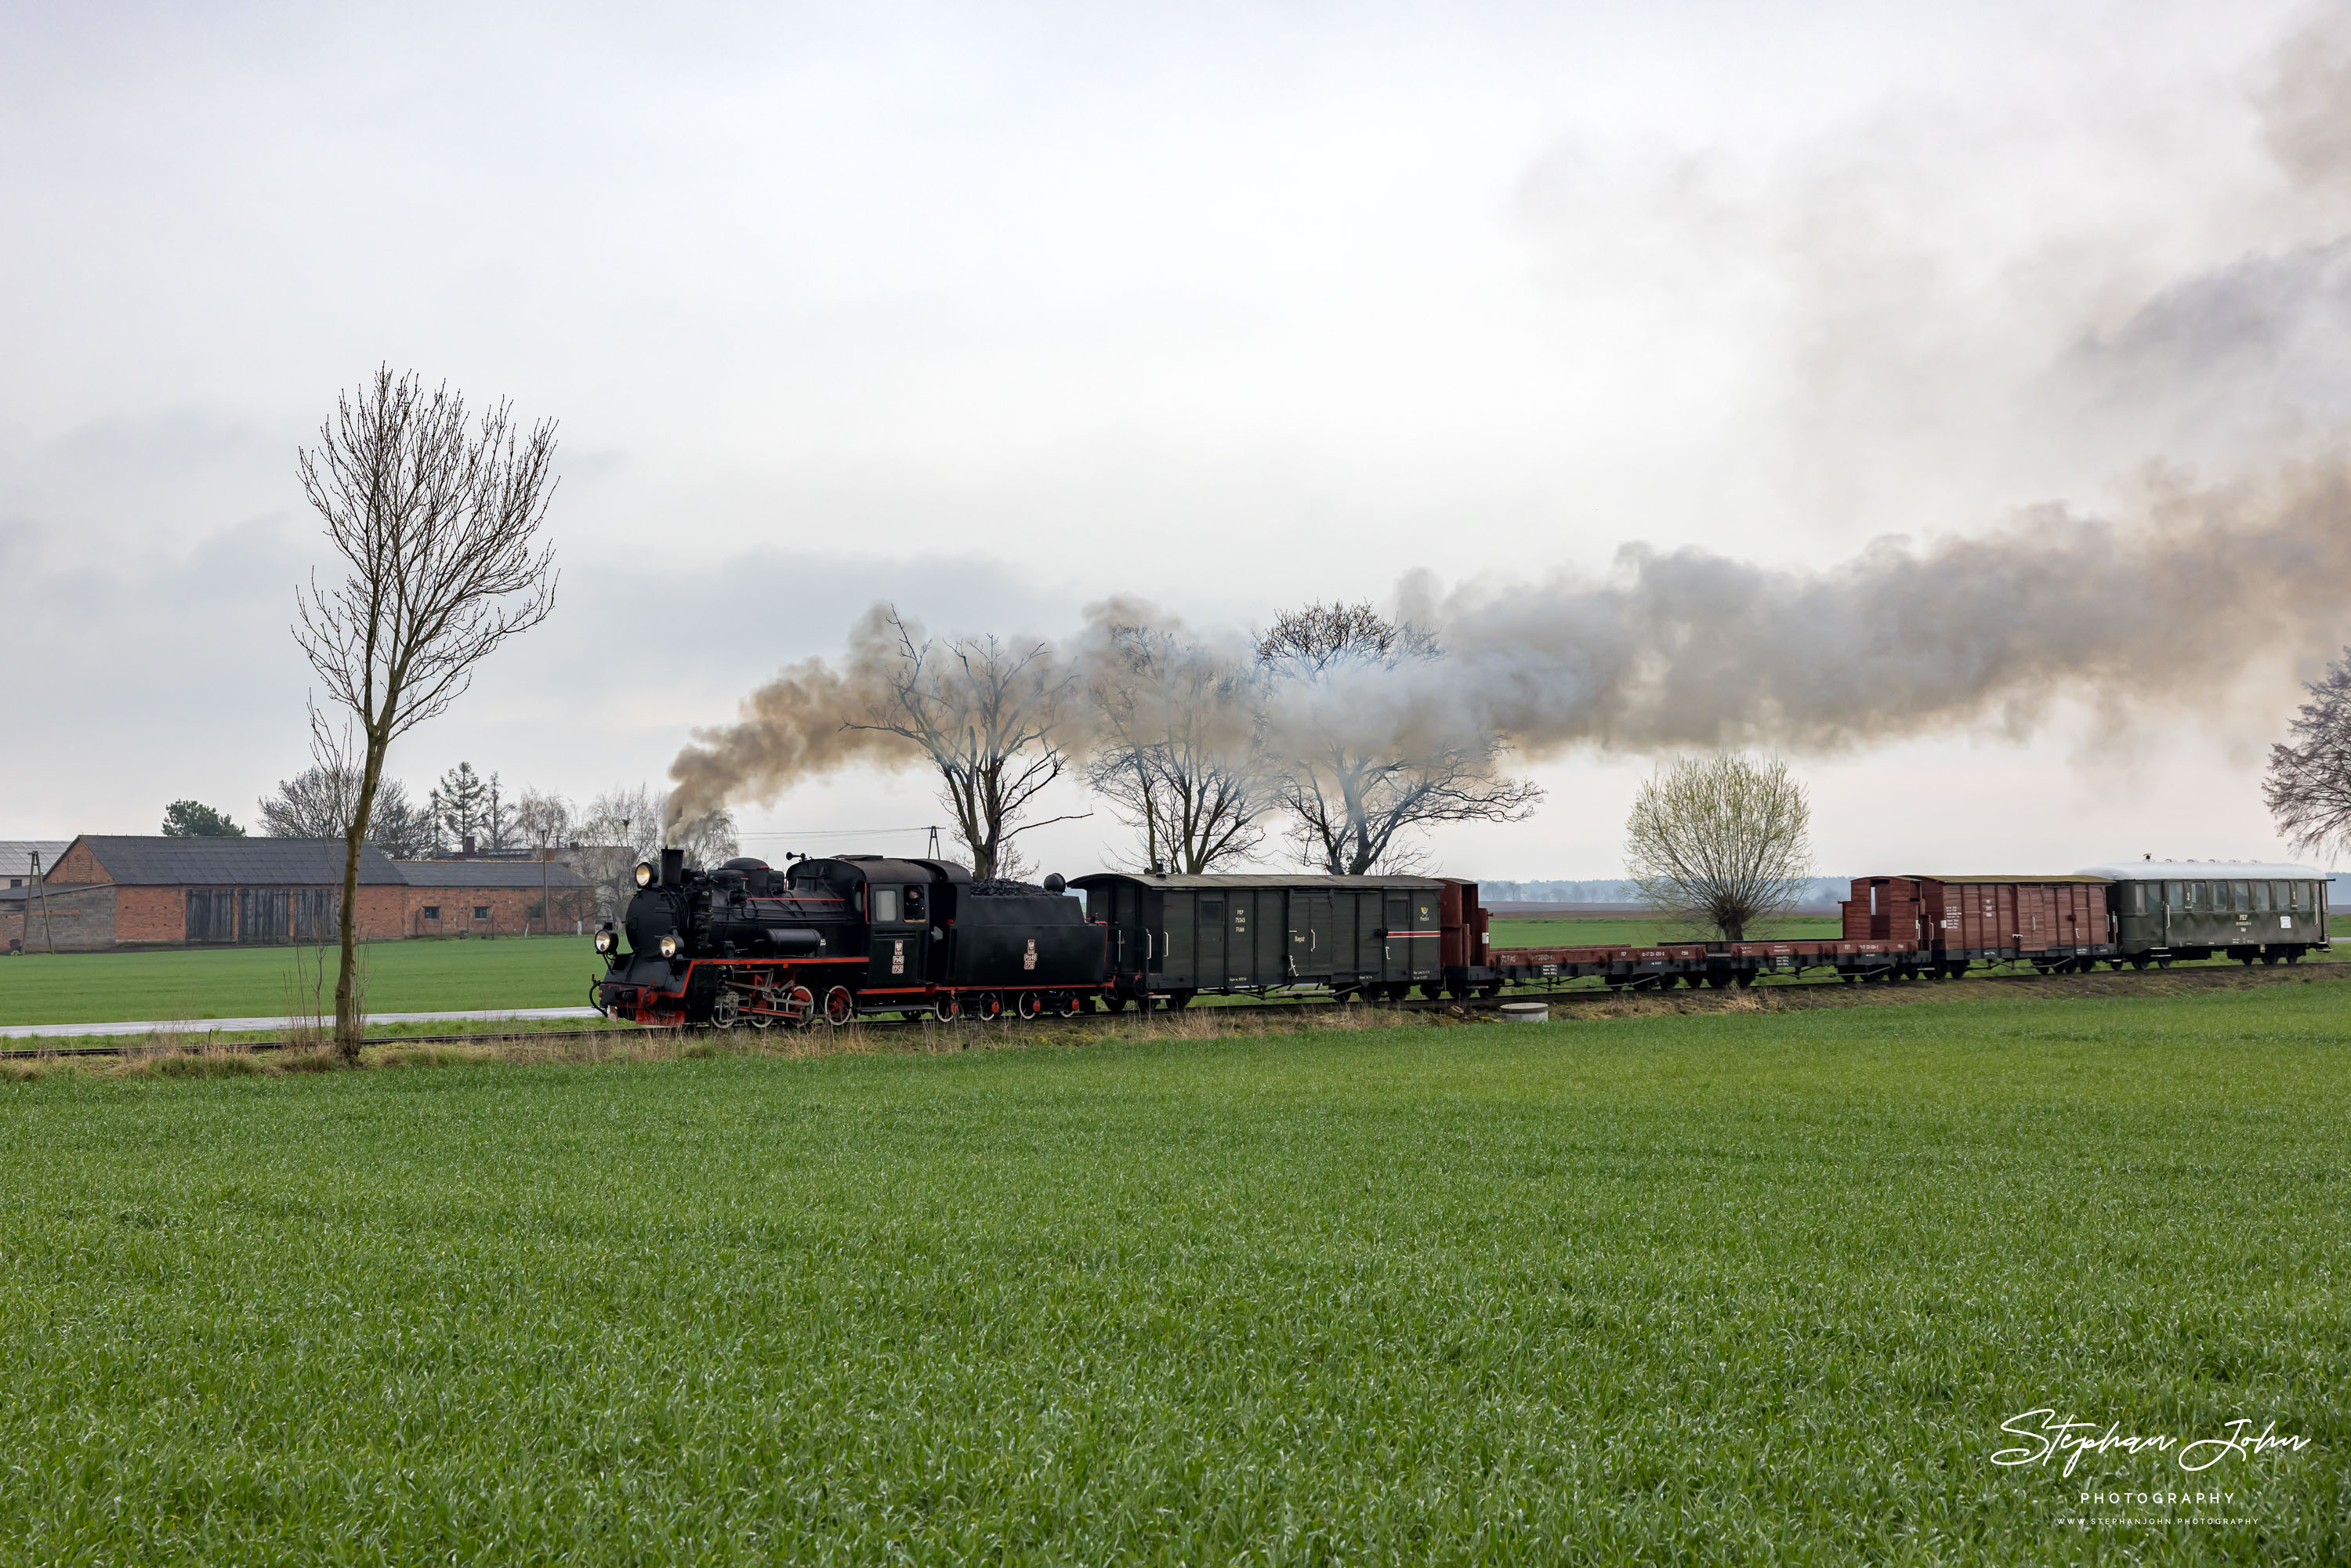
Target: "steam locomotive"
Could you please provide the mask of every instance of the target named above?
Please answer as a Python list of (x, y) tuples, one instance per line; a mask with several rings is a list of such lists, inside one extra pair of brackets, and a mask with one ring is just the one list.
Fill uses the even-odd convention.
[(1506, 987), (1591, 978), (1618, 988), (1750, 985), (1760, 977), (1823, 972), (1851, 983), (1951, 978), (1990, 965), (2056, 972), (2226, 956), (2247, 964), (2293, 962), (2329, 944), (2324, 873), (2299, 865), (2138, 862), (2042, 878), (1918, 875), (1855, 879), (1838, 938), (1493, 949), (1477, 883), (1447, 877), (1102, 873), (1040, 884), (982, 879), (949, 861), (858, 855), (799, 859), (780, 872), (749, 857), (695, 872), (672, 849), (636, 868), (638, 887), (618, 930), (608, 924), (594, 938), (608, 971), (591, 985), (591, 1001), (610, 1016), (657, 1026), (844, 1025), (861, 1017), (1023, 1018), (1186, 1005), (1199, 995), (1311, 992), (1351, 1001), (1496, 995)]
[(1416, 986), (1428, 995), (1499, 990), (1504, 977), (1485, 964), (1486, 918), (1474, 883), (1424, 877), (1307, 877), (1099, 873), (1068, 882), (977, 881), (953, 862), (858, 855), (796, 860), (782, 871), (740, 857), (705, 873), (687, 869), (678, 850), (636, 867), (638, 887), (619, 930), (608, 925), (594, 937), (609, 970), (592, 985), (591, 1001), (609, 1015), (651, 1025), (845, 1024), (861, 1016), (1025, 1018), (1146, 1007), (1183, 1008), (1199, 994), (1312, 988), (1348, 999), (1400, 999)]

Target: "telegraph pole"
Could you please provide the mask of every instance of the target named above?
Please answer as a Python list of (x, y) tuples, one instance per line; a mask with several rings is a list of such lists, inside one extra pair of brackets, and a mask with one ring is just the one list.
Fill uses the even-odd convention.
[(30, 856), (31, 888), (38, 896), (41, 909), (45, 947), (49, 954), (54, 954), (54, 943), (46, 900), (46, 891), (38, 851), (32, 851)]

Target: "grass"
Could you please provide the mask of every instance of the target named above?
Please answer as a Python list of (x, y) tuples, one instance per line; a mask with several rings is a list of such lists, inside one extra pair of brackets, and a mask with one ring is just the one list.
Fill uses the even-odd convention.
[[(1711, 929), (1696, 929), (1683, 923), (1647, 918), (1563, 916), (1491, 918), (1489, 941), (1494, 947), (1521, 947), (1614, 945), (1646, 945), (1719, 939)], [(1842, 935), (1842, 920), (1835, 916), (1782, 916), (1758, 923), (1747, 935), (1746, 940), (1834, 940)]]
[[(2135, 1000), (1993, 997), (1525, 1026), (1458, 1026), (794, 1061), (752, 1057), (253, 1077), (53, 1077), (1, 1089), (0, 1536), (23, 1561), (1155, 1562), (2339, 1562), (2351, 1552), (2351, 1323), (2343, 1129), (2351, 1103), (2351, 991), (2325, 982)], [(2314, 1443), (2187, 1478), (2163, 1456), (2094, 1455), (2075, 1475), (1990, 1464), (2003, 1419), (2043, 1405), (2137, 1432), (2207, 1435), (2244, 1416)], [(2230, 1524), (2069, 1526), (2085, 1490), (2228, 1490)]]
[[(19, 956), (0, 959), (0, 1025), (286, 1016), (298, 953), (316, 951), (278, 947)], [(491, 940), (413, 940), (365, 945), (360, 948), (366, 1007), (371, 1011), (434, 1011), (585, 1005), (589, 978), (602, 967), (586, 937), (558, 936)], [(337, 955), (327, 952), (326, 1010), (331, 1014)]]

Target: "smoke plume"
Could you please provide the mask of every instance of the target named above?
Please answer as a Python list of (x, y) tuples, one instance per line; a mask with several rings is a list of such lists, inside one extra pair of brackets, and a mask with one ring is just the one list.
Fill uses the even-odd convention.
[(2211, 704), (2258, 665), (2307, 658), (2337, 646), (2351, 624), (2351, 470), (2338, 462), (2299, 465), (2270, 478), (2207, 490), (2168, 487), (2150, 498), (2150, 516), (2127, 528), (2049, 507), (1999, 532), (1917, 547), (1887, 540), (1823, 572), (1772, 569), (1693, 549), (1662, 553), (1627, 546), (1607, 580), (1438, 593), (1425, 577), (1405, 585), (1405, 613), (1437, 629), (1450, 653), (1439, 667), (1450, 694), (1527, 754), (1588, 743), (1635, 749), (1761, 743), (1816, 752), (1987, 722), (2021, 735), (2059, 699), (2085, 700), (2113, 714), (2141, 707)]
[[(2201, 247), (2170, 277), (2141, 275), (2143, 223), (2078, 236), (2061, 224), (2045, 252), (2022, 252), (1973, 298), (1937, 283), (1946, 266), (1905, 266), (1913, 208), (1878, 225), (1807, 220), (1865, 181), (1823, 178), (1754, 205), (1707, 204), (1702, 273), (1667, 302), (1680, 312), (1740, 235), (1767, 258), (1787, 241), (1808, 392), (1789, 398), (1808, 470), (1877, 468), (1871, 493), (1958, 494), (1982, 514), (2001, 496), (2083, 493), (2085, 477), (2148, 465), (2136, 498), (2105, 516), (2053, 503), (1969, 537), (1882, 540), (1844, 561), (1780, 563), (1764, 538), (1744, 559), (1628, 543), (1607, 570), (1510, 584), (1408, 576), (1395, 594), (1398, 617), (1432, 634), (1442, 656), (1333, 670), (1310, 685), (1261, 685), (1249, 716), (1272, 753), (1333, 747), (1411, 756), (1504, 742), (1528, 758), (1585, 746), (1632, 750), (1761, 744), (1815, 753), (1973, 727), (2022, 736), (2062, 703), (2087, 706), (2111, 724), (2134, 714), (2216, 707), (2267, 677), (2286, 711), (2289, 684), (2351, 636), (2351, 4), (2319, 6), (2268, 60), (2250, 95), (2269, 185), (2216, 204), (2209, 226), (2232, 236), (2248, 212), (2283, 214), (2259, 239)], [(746, 798), (771, 801), (799, 781), (852, 763), (919, 760), (902, 742), (857, 728), (884, 694), (893, 652), (877, 611), (861, 623), (842, 664), (799, 664), (747, 698), (740, 723), (701, 733), (673, 767), (674, 819)], [(1553, 170), (1537, 181), (1529, 224), (1621, 256), (1623, 225), (1592, 220), (1573, 179)], [(1055, 654), (1081, 691), (1113, 664), (1113, 625), (1174, 625), (1144, 606), (1100, 605)], [(1939, 188), (1894, 160), (1882, 183), (1903, 193)], [(1246, 665), (1248, 646), (1236, 637), (1217, 656)], [(1434, 564), (1467, 540), (1431, 538)]]

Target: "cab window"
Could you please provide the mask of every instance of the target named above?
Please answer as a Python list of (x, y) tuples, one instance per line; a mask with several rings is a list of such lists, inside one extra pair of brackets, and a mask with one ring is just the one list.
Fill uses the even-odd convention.
[(925, 890), (919, 886), (909, 886), (904, 892), (904, 916), (907, 922), (921, 922), (925, 918)]
[(873, 887), (870, 889), (871, 905), (871, 920), (876, 924), (896, 924), (899, 919), (899, 890), (894, 887)]

